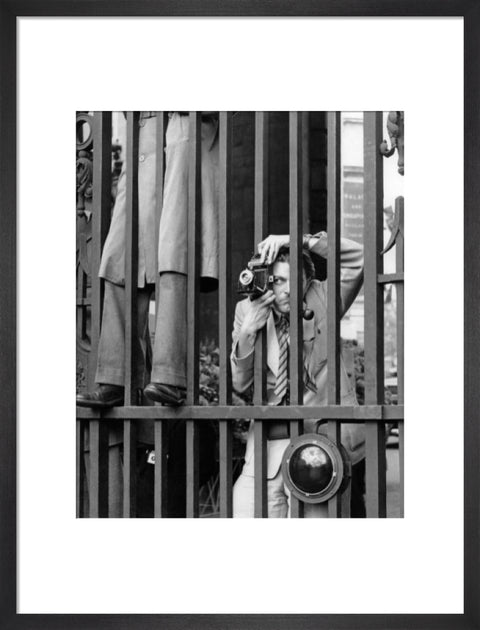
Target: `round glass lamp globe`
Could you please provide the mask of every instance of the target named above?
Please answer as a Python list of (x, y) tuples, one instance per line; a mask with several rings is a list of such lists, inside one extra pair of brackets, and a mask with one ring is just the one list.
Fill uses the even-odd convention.
[(332, 481), (334, 466), (331, 458), (325, 450), (316, 445), (308, 444), (297, 449), (290, 458), (289, 467), (290, 478), (300, 491), (310, 494), (315, 494), (324, 491)]

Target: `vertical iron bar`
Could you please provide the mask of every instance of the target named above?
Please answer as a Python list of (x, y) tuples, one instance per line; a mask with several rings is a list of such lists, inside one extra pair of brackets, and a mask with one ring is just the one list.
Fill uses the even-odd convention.
[(309, 228), (310, 222), (310, 187), (311, 183), (310, 176), (310, 112), (306, 111), (300, 113), (302, 119), (302, 195), (303, 233), (307, 233), (311, 230)]
[[(166, 437), (168, 420), (155, 421), (154, 432), (154, 447), (155, 453), (154, 476), (154, 517), (159, 518), (167, 516), (167, 495), (168, 491), (167, 482), (167, 450)], [(155, 252), (158, 252), (160, 221), (163, 205), (164, 178), (166, 163), (165, 147), (168, 116), (166, 112), (156, 111), (156, 171), (155, 176), (156, 180), (155, 217)], [(159, 282), (159, 275), (157, 272), (155, 286), (155, 316), (158, 317), (160, 299)]]
[[(199, 304), (198, 293), (199, 289), (201, 216), (201, 116), (200, 112), (191, 112), (189, 122), (189, 149), (188, 208), (188, 229), (187, 326), (187, 390), (186, 405), (198, 405), (199, 387)], [(186, 422), (186, 447), (187, 483), (187, 517), (199, 517), (199, 476), (198, 453), (198, 428), (195, 420), (189, 418)]]
[(198, 299), (199, 277), (200, 247), (201, 213), (201, 117), (199, 112), (191, 112), (189, 123), (189, 144), (190, 148), (189, 161), (188, 196), (188, 265), (187, 294), (188, 305), (187, 334), (188, 339), (187, 354), (187, 405), (198, 404), (198, 377), (199, 373), (198, 358), (198, 345), (199, 333), (198, 318), (199, 306)]
[[(166, 164), (165, 147), (168, 116), (166, 112), (162, 112), (158, 111), (156, 117), (156, 186), (155, 229), (155, 252), (158, 252), (158, 248), (160, 221), (163, 205), (164, 177)], [(157, 273), (156, 278), (156, 289), (155, 293), (156, 305), (155, 313), (158, 314), (159, 302), (160, 297), (159, 292), (159, 277)]]
[(328, 298), (327, 307), (327, 354), (328, 376), (328, 405), (340, 405), (340, 328), (341, 306), (340, 281), (340, 250), (341, 228), (341, 129), (340, 112), (328, 112), (328, 143), (327, 154), (328, 176), (327, 205), (328, 249), (327, 272), (327, 294)]
[(138, 172), (139, 150), (139, 112), (127, 112), (126, 197), (126, 230), (125, 253), (125, 384), (125, 406), (136, 405), (135, 377), (137, 363), (135, 339), (137, 335), (137, 296), (138, 274)]
[(89, 426), (89, 436), (90, 452), (89, 465), (90, 469), (89, 480), (89, 514), (90, 518), (108, 517), (108, 429), (104, 421), (95, 419), (90, 421)]
[(84, 518), (84, 501), (85, 479), (83, 466), (85, 445), (84, 443), (85, 437), (85, 428), (84, 421), (77, 419), (76, 422), (76, 518)]
[[(304, 503), (295, 497), (291, 493), (290, 498), (290, 518), (304, 518)], [(292, 420), (289, 422), (290, 428), (290, 439), (293, 440), (304, 433), (304, 423), (303, 418), (299, 420)]]
[[(138, 360), (136, 355), (137, 319), (138, 250), (138, 172), (139, 150), (139, 112), (127, 112), (126, 193), (125, 282), (125, 406), (137, 405), (136, 376)], [(124, 420), (123, 461), (123, 516), (126, 518), (135, 516), (136, 512), (136, 424), (131, 420)]]
[(233, 462), (233, 444), (232, 427), (231, 422), (222, 418), (219, 422), (219, 500), (220, 518), (231, 518), (233, 505), (232, 498), (233, 474), (232, 470)]
[(154, 427), (154, 449), (155, 453), (154, 474), (154, 517), (159, 518), (168, 516), (167, 509), (168, 486), (167, 485), (167, 447), (166, 443), (167, 435), (167, 425), (165, 420), (156, 420)]
[(124, 430), (123, 434), (124, 438), (123, 449), (123, 478), (124, 482), (123, 489), (123, 518), (130, 518), (136, 516), (136, 493), (137, 489), (136, 482), (136, 436), (137, 434), (135, 421), (130, 420), (124, 420)]
[(189, 418), (186, 422), (186, 441), (187, 463), (187, 509), (186, 514), (188, 518), (197, 518), (199, 515), (199, 460), (198, 456), (199, 450), (199, 436), (198, 427), (195, 420)]
[(260, 420), (254, 420), (254, 469), (255, 473), (254, 488), (254, 502), (255, 500), (254, 514), (255, 518), (268, 518), (267, 482), (267, 462), (266, 439), (266, 426), (264, 422)]
[[(327, 364), (328, 368), (327, 377), (328, 405), (340, 405), (340, 318), (341, 314), (340, 281), (340, 254), (341, 220), (341, 112), (327, 112), (327, 224), (328, 234), (327, 285)], [(337, 493), (328, 503), (329, 518), (338, 518), (342, 516), (342, 497)], [(328, 432), (330, 439), (336, 443), (340, 442), (341, 438), (340, 423), (336, 421), (328, 421)]]
[(303, 330), (302, 326), (303, 286), (303, 270), (302, 257), (303, 235), (302, 190), (302, 117), (300, 112), (290, 112), (289, 130), (290, 134), (289, 150), (290, 154), (290, 199), (289, 218), (290, 240), (290, 401), (292, 405), (303, 405)]
[[(92, 345), (89, 362), (88, 387), (93, 388), (101, 325), (104, 285), (98, 274), (103, 246), (108, 232), (111, 204), (111, 137), (112, 133), (111, 112), (96, 112), (94, 116), (93, 129), (93, 166), (92, 251), (91, 296), (91, 333)], [(108, 428), (96, 419), (89, 424), (90, 454), (89, 512), (91, 517), (108, 517)]]
[[(350, 514), (345, 509), (341, 510), (344, 503), (342, 499), (344, 495), (337, 492), (328, 502), (328, 514), (329, 518), (337, 518), (346, 517)], [(330, 420), (327, 427), (328, 437), (331, 441), (338, 445), (341, 441), (341, 424), (334, 420)]]
[[(255, 164), (254, 207), (255, 214), (254, 225), (254, 236), (255, 248), (262, 239), (267, 235), (268, 223), (268, 112), (255, 112)], [(254, 429), (255, 507), (255, 518), (261, 518), (268, 517), (267, 490), (267, 466), (266, 433), (265, 426), (262, 420), (254, 420)], [(263, 329), (257, 336), (255, 347), (254, 378), (254, 404), (259, 405), (266, 404), (266, 335)]]
[[(404, 405), (404, 286), (403, 282), (396, 283), (397, 311), (397, 389), (397, 401), (399, 405)], [(399, 232), (396, 239), (396, 273), (404, 273), (404, 201), (403, 197), (398, 197), (395, 202), (395, 211), (398, 218)], [(400, 481), (400, 515), (404, 517), (404, 422), (402, 419), (398, 424), (399, 434), (399, 459)]]
[(101, 325), (104, 289), (104, 281), (98, 277), (98, 272), (104, 243), (108, 232), (111, 212), (111, 160), (112, 112), (95, 112), (93, 120), (93, 183), (92, 206), (92, 254), (91, 277), (91, 350), (89, 358), (88, 383), (88, 388), (93, 389), (96, 368), (98, 347)]
[[(77, 302), (76, 325), (76, 329), (77, 339), (85, 339), (87, 331), (87, 276), (81, 264), (77, 264), (76, 293)], [(81, 250), (85, 242), (85, 236), (83, 233), (80, 237), (80, 245), (79, 256), (81, 256)], [(89, 385), (90, 374), (96, 368), (92, 364), (92, 369), (88, 369), (87, 385)], [(91, 381), (93, 384), (93, 376)]]
[[(382, 112), (364, 112), (364, 204), (365, 300), (365, 404), (384, 404), (384, 317), (383, 286), (378, 284), (378, 276), (383, 270), (383, 259), (381, 253), (383, 246), (383, 159), (378, 150), (383, 137)], [(367, 517), (386, 517), (386, 467), (385, 444), (385, 425), (381, 422), (367, 421), (365, 426), (366, 432), (366, 499)]]
[[(232, 301), (231, 255), (231, 173), (232, 151), (232, 112), (219, 112), (219, 164), (220, 168), (219, 179), (219, 267), (222, 271), (219, 280), (219, 405), (231, 405), (232, 401), (231, 380), (231, 367), (229, 353), (231, 343)], [(229, 420), (219, 420), (219, 484), (220, 518), (232, 517), (232, 426)]]
[[(303, 404), (303, 320), (302, 316), (303, 304), (303, 265), (302, 258), (303, 236), (303, 143), (303, 118), (301, 112), (290, 112), (289, 117), (289, 221), (290, 243), (290, 352), (289, 363), (290, 377), (289, 381), (290, 389), (290, 404), (299, 405)], [(303, 503), (291, 495), (290, 502), (290, 513), (292, 518), (303, 516)], [(303, 429), (303, 421), (291, 420), (290, 425), (291, 436), (300, 434)]]

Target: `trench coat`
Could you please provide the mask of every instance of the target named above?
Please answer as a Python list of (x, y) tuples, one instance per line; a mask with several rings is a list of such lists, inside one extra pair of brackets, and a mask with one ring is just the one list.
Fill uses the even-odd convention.
[[(314, 319), (307, 321), (303, 319), (303, 354), (304, 368), (315, 385), (313, 389), (304, 387), (303, 404), (307, 406), (325, 406), (327, 402), (327, 282), (313, 279), (308, 286), (304, 299), (306, 306), (314, 312)], [(342, 239), (340, 256), (341, 274), (341, 315), (344, 315), (357, 295), (363, 281), (363, 252), (361, 246), (350, 240)], [(237, 357), (237, 349), (239, 332), (246, 313), (249, 308), (249, 298), (239, 302), (236, 307), (231, 358), (233, 388), (241, 394), (253, 383), (254, 373), (254, 351), (243, 357)], [(279, 348), (273, 315), (271, 312), (266, 325), (267, 347), (267, 392), (268, 404), (277, 405), (282, 403), (274, 393), (279, 360)], [(354, 464), (365, 458), (365, 434), (363, 425), (342, 422), (341, 433), (341, 441)], [(272, 479), (278, 473), (284, 452), (289, 443), (289, 439), (267, 440), (267, 478)], [(340, 379), (341, 405), (357, 405), (356, 395), (341, 356), (340, 361)], [(243, 474), (254, 476), (254, 453), (253, 422), (248, 435)], [(310, 251), (323, 257), (327, 256), (328, 246), (326, 233), (321, 232)], [(304, 427), (307, 433), (314, 430), (316, 421), (305, 420)], [(326, 425), (321, 425), (318, 433), (326, 433)]]
[[(158, 252), (155, 248), (156, 166), (156, 117), (140, 116), (138, 176), (138, 206), (139, 218), (138, 241), (138, 288), (155, 283), (157, 273), (169, 271), (187, 274), (187, 234), (189, 147), (189, 117), (173, 111), (169, 116), (166, 137), (166, 165), (163, 200), (160, 219)], [(214, 288), (218, 272), (218, 122), (213, 115), (202, 119), (201, 133), (202, 137), (201, 164), (202, 177), (201, 240), (201, 278), (215, 282), (203, 282), (203, 287)], [(128, 166), (125, 161), (120, 175), (110, 228), (104, 247), (99, 273), (100, 277), (119, 285), (125, 285), (126, 186), (126, 170)]]

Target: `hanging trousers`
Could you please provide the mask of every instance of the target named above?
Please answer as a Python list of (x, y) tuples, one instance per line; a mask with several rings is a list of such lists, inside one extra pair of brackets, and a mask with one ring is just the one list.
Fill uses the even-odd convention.
[[(182, 274), (171, 272), (160, 273), (159, 288), (161, 307), (156, 317), (153, 351), (151, 381), (178, 386), (186, 387), (186, 347), (187, 327), (186, 322), (187, 314), (186, 297), (187, 277)], [(96, 383), (124, 385), (125, 373), (125, 287), (105, 281), (105, 292), (101, 333), (99, 343), (96, 377)], [(137, 326), (133, 341), (137, 357), (134, 386), (142, 389), (146, 383), (147, 366), (148, 328), (149, 305), (154, 289), (154, 285), (148, 285), (137, 290)]]

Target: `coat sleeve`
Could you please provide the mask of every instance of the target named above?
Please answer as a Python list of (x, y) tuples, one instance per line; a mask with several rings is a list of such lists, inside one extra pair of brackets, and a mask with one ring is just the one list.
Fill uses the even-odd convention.
[[(341, 269), (340, 273), (341, 293), (341, 315), (343, 316), (352, 304), (362, 285), (363, 281), (363, 247), (354, 241), (342, 237), (340, 244), (340, 265)], [(325, 258), (328, 256), (328, 237), (326, 232), (320, 232), (309, 239), (309, 250), (316, 255)]]
[(237, 303), (235, 311), (234, 327), (232, 334), (232, 350), (230, 358), (231, 362), (232, 378), (232, 384), (235, 391), (243, 394), (253, 382), (254, 376), (254, 349), (244, 357), (238, 357), (238, 336), (244, 318), (246, 305), (244, 300)]

